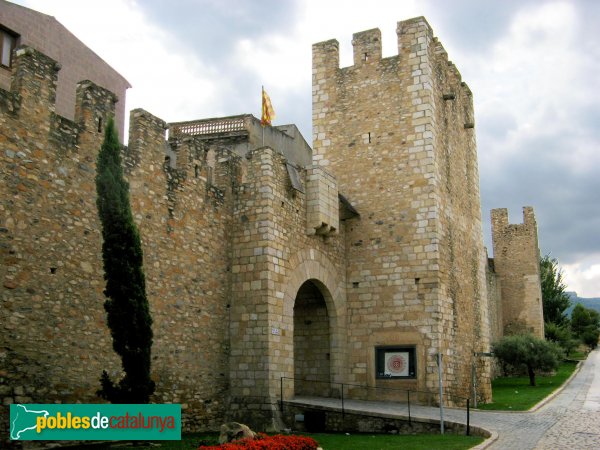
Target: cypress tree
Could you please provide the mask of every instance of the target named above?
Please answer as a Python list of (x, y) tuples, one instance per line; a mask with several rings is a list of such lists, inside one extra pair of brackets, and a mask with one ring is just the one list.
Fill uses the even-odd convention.
[(542, 296), (544, 322), (549, 323), (553, 323), (557, 325), (563, 325), (568, 324), (568, 319), (566, 311), (571, 304), (570, 298), (566, 291), (567, 286), (564, 284), (562, 271), (558, 265), (558, 261), (548, 255), (540, 259), (540, 269)]
[(152, 323), (145, 288), (145, 278), (143, 270), (143, 256), (139, 234), (133, 219), (129, 198), (129, 186), (124, 177), (121, 162), (121, 149), (113, 119), (110, 117), (105, 130), (105, 136), (97, 161), (96, 187), (97, 193), (97, 206), (102, 228), (103, 243), (102, 247), (106, 300), (104, 305), (115, 351), (121, 357), (124, 376), (119, 382), (113, 382), (105, 370), (101, 377), (101, 389), (96, 392), (101, 397), (113, 403), (148, 403), (156, 385), (150, 378), (151, 350), (153, 336), (151, 327)]

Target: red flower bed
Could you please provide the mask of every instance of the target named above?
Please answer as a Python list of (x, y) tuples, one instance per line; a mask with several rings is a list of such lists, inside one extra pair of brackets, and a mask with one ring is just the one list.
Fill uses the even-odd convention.
[(307, 436), (281, 435), (268, 436), (260, 433), (257, 438), (252, 439), (248, 438), (216, 446), (200, 446), (197, 450), (316, 450), (319, 444), (313, 439)]

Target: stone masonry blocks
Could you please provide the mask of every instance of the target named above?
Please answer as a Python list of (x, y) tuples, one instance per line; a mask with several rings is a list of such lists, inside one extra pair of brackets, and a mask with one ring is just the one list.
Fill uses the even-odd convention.
[(325, 236), (336, 233), (339, 228), (339, 206), (337, 185), (334, 177), (315, 164), (307, 168), (307, 185), (306, 189), (307, 207), (307, 234), (311, 235), (314, 234)]

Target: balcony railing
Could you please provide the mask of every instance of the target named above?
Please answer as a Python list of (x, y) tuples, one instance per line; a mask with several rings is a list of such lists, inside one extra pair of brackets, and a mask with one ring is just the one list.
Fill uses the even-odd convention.
[(237, 132), (246, 131), (245, 120), (245, 116), (238, 116), (234, 117), (213, 119), (207, 119), (195, 121), (174, 123), (170, 125), (170, 133), (173, 135), (191, 135), (195, 136)]

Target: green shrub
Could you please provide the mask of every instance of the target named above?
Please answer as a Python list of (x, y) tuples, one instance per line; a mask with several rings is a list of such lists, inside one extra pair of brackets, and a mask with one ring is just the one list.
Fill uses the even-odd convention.
[(557, 369), (562, 358), (563, 354), (561, 349), (557, 344), (540, 339), (530, 334), (506, 336), (492, 345), (492, 349), (495, 355), (503, 365), (509, 365), (517, 370), (524, 371), (528, 374), (531, 386), (535, 386), (535, 373), (541, 371), (551, 371)]

